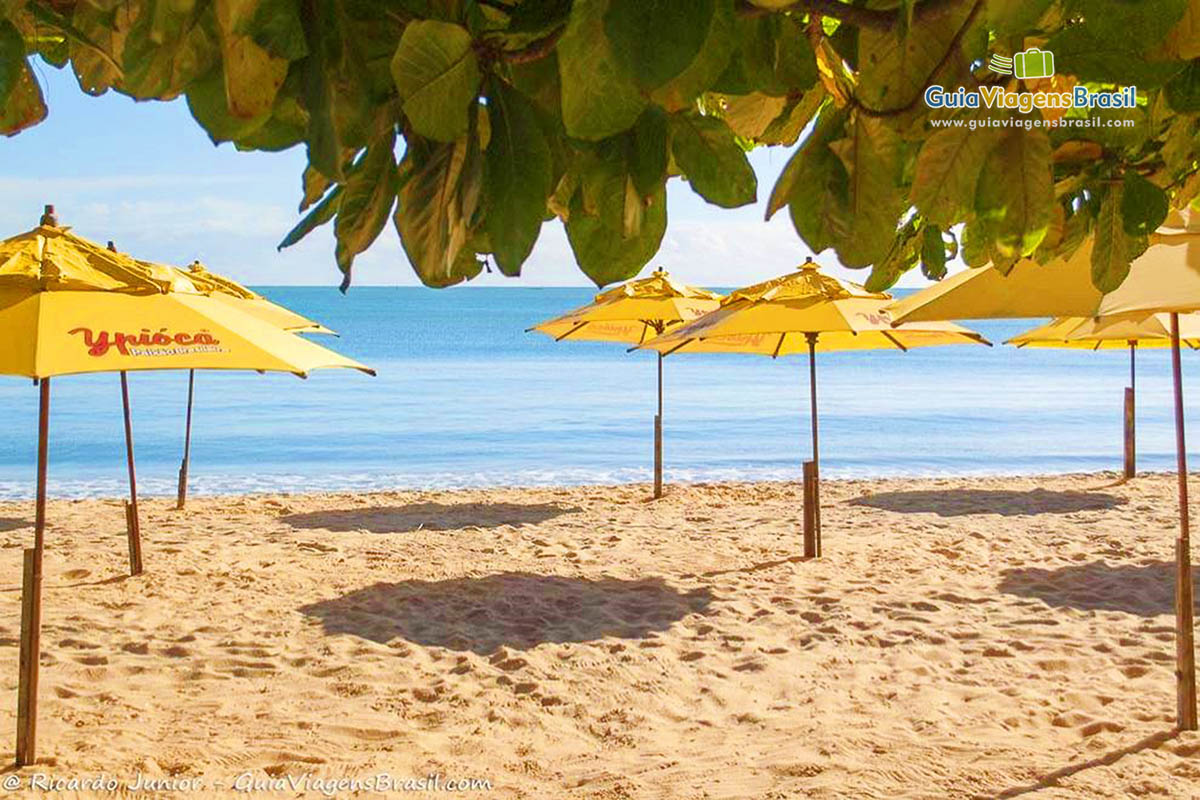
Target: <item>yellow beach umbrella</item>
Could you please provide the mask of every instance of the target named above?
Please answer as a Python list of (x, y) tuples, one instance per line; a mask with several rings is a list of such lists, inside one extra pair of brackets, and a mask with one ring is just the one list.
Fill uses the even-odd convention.
[(198, 292), (232, 304), (255, 317), (290, 332), (337, 335), (335, 331), (290, 309), (271, 301), (230, 278), (210, 271), (200, 261), (194, 261), (184, 272), (185, 277), (189, 280)]
[(796, 272), (732, 292), (722, 301), (718, 309), (690, 323), (678, 326), (640, 346), (658, 351), (663, 356), (683, 352), (718, 352), (759, 354), (776, 357), (800, 353), (808, 353), (813, 462), (819, 464), (816, 353), (843, 350), (888, 349), (907, 350), (921, 347), (969, 343), (991, 344), (978, 333), (949, 322), (935, 322), (894, 327), (884, 307), (893, 300), (890, 295), (869, 291), (856, 284), (843, 282), (822, 273), (810, 257)]
[(38, 228), (0, 242), (0, 373), (32, 378), (40, 382), (37, 490), (34, 547), (26, 551), (18, 708), (17, 765), (33, 763), (35, 748), (42, 553), (44, 549), (46, 486), (51, 378), (58, 376), (112, 371), (121, 373), (133, 516), (130, 526), (130, 565), (134, 575), (142, 570), (136, 522), (136, 485), (126, 372), (134, 370), (191, 369), (240, 369), (289, 372), (303, 377), (317, 368), (342, 367), (371, 372), (366, 366), (270, 325), (226, 302), (204, 295), (172, 290), (173, 279), (164, 279), (134, 260), (75, 235), (58, 224), (49, 205)]
[[(562, 315), (529, 328), (526, 332), (538, 332), (552, 337), (555, 341), (572, 340), (603, 341), (637, 345), (650, 340), (672, 327), (697, 318), (719, 306), (722, 296), (708, 290), (676, 282), (665, 271), (656, 270), (647, 278), (635, 279), (597, 294), (593, 302)], [(661, 353), (658, 359), (658, 401), (655, 430), (654, 496), (662, 497), (662, 449), (663, 379)]]
[[(271, 325), (291, 333), (306, 333), (336, 335), (334, 331), (317, 322), (269, 300), (228, 277), (209, 271), (200, 261), (195, 261), (185, 270), (167, 265), (163, 265), (137, 260), (138, 264), (154, 278), (170, 282), (172, 291), (205, 295), (229, 304), (246, 313)], [(176, 509), (181, 510), (186, 506), (190, 466), (190, 449), (195, 389), (195, 370), (189, 370), (185, 420), (184, 447), (178, 476)], [(114, 244), (110, 240), (109, 249), (115, 250)]]
[[(1130, 383), (1125, 392), (1125, 456), (1124, 473), (1126, 478), (1133, 478), (1136, 473), (1136, 354), (1138, 347), (1166, 348), (1171, 346), (1171, 322), (1169, 314), (1130, 314), (1107, 317), (1061, 317), (1011, 338), (1006, 343), (1019, 347), (1106, 350), (1128, 348), (1130, 357)], [(1194, 349), (1200, 346), (1200, 315), (1190, 314), (1180, 317), (1181, 339)]]
[(1106, 295), (1094, 287), (1091, 277), (1091, 255), (1095, 238), (1089, 238), (1068, 258), (1057, 258), (1043, 265), (1031, 259), (1020, 260), (1006, 275), (989, 265), (963, 270), (888, 307), (896, 322), (965, 319), (1060, 317), (1070, 316), (1091, 317), (1136, 313), (1186, 313), (1200, 309), (1200, 214), (1173, 212), (1161, 228), (1150, 236), (1148, 249), (1132, 263), (1128, 277), (1115, 291)]
[(1006, 276), (989, 266), (965, 270), (890, 306), (889, 310), (897, 321), (1062, 316), (1102, 317), (1131, 314), (1170, 313), (1180, 526), (1176, 543), (1177, 725), (1182, 730), (1197, 730), (1194, 640), (1194, 603), (1190, 556), (1190, 526), (1180, 347), (1182, 339), (1180, 315), (1200, 310), (1200, 214), (1189, 210), (1171, 211), (1163, 225), (1149, 237), (1148, 249), (1132, 262), (1128, 276), (1112, 293), (1102, 294), (1092, 284), (1090, 261), (1094, 238), (1087, 240), (1073, 255), (1042, 265), (1028, 259), (1019, 261)]
[[(1096, 350), (1134, 348), (1167, 348), (1171, 346), (1171, 315), (1164, 313), (1148, 315), (1136, 313), (1109, 317), (1061, 317), (1017, 335), (1005, 342), (1020, 348), (1066, 348)], [(1194, 349), (1200, 346), (1200, 314), (1180, 315), (1181, 340)]]

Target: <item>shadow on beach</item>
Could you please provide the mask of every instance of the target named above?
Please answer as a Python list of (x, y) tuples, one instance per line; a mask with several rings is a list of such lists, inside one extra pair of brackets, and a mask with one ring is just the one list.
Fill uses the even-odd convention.
[(656, 631), (663, 631), (689, 614), (704, 613), (714, 598), (707, 588), (682, 593), (657, 578), (634, 580), (583, 578), (512, 572), (479, 577), (433, 581), (413, 580), (396, 583), (378, 583), (336, 598), (301, 607), (300, 611), (322, 621), (326, 634), (351, 634), (384, 644), (398, 637), (420, 645), (489, 654), (504, 646), (522, 651), (544, 643), (587, 642), (608, 636), (626, 639), (641, 639)]
[(13, 531), (28, 527), (32, 527), (32, 523), (25, 520), (13, 518), (0, 517), (0, 533)]
[(1052, 788), (1060, 788), (1063, 780), (1090, 769), (1112, 765), (1124, 757), (1147, 751), (1157, 750), (1179, 738), (1179, 732), (1173, 730), (1155, 733), (1132, 744), (1090, 759), (1071, 764), (1042, 776), (1032, 783), (1013, 787), (994, 795), (997, 800), (1016, 797), (1041, 791)]
[(318, 529), (340, 532), (365, 530), (375, 533), (403, 533), (421, 530), (452, 530), (470, 527), (491, 528), (507, 525), (537, 524), (565, 514), (579, 512), (579, 508), (556, 504), (482, 503), (467, 503), (451, 504), (425, 502), (401, 506), (335, 510), (300, 513), (282, 516), (281, 521), (297, 528)]
[(1055, 569), (1029, 568), (1004, 570), (998, 589), (1004, 593), (1040, 599), (1052, 607), (1125, 612), (1147, 617), (1174, 613), (1174, 594), (1175, 566), (1173, 562), (1156, 562), (1145, 565), (1110, 565), (1100, 560), (1085, 564), (1068, 566)]
[(951, 517), (980, 514), (998, 514), (1004, 516), (1031, 516), (1041, 514), (1065, 514), (1090, 510), (1106, 510), (1124, 504), (1125, 499), (1103, 493), (1076, 491), (1052, 491), (1041, 489), (1026, 491), (1001, 490), (948, 489), (886, 492), (869, 495), (849, 500), (850, 505), (863, 506), (901, 513), (934, 513), (944, 517)]

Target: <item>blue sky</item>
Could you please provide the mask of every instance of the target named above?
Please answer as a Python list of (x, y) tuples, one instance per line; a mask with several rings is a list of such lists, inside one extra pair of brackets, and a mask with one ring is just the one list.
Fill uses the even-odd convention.
[[(137, 103), (112, 91), (98, 99), (83, 94), (71, 73), (38, 62), (37, 71), (51, 113), (46, 122), (0, 143), (0, 232), (6, 236), (34, 226), (44, 203), (55, 203), (61, 222), (97, 241), (115, 240), (120, 249), (150, 260), (186, 264), (198, 258), (213, 269), (250, 284), (336, 285), (340, 279), (333, 258), (331, 225), (280, 254), (274, 246), (299, 218), (296, 211), (305, 156), (302, 146), (282, 153), (243, 153), (226, 144), (216, 148), (190, 116), (185, 101)], [(682, 279), (702, 285), (743, 285), (788, 271), (811, 254), (795, 234), (784, 210), (769, 223), (762, 221), (765, 199), (790, 154), (783, 148), (763, 148), (750, 154), (759, 179), (759, 204), (729, 211), (708, 205), (680, 180), (672, 180), (669, 189), (669, 225), (661, 250), (650, 266), (662, 265)], [(548, 221), (520, 279), (484, 275), (473, 284), (520, 286), (588, 284), (575, 265), (560, 222)], [(371, 249), (355, 261), (355, 285), (414, 285), (418, 283), (389, 224)], [(817, 259), (841, 277), (862, 281), (866, 273), (839, 269), (831, 252)]]

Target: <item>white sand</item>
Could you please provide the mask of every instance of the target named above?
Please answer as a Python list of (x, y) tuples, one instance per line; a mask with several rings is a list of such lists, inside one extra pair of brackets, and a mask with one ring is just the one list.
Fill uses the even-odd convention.
[[(456, 795), (504, 798), (995, 797), (1037, 792), (1038, 797), (1196, 796), (1200, 791), (1200, 735), (1174, 735), (1172, 576), (1175, 479), (1162, 475), (1099, 490), (1111, 475), (1026, 479), (829, 482), (825, 487), (823, 559), (802, 561), (797, 485), (673, 486), (664, 501), (648, 502), (646, 486), (195, 499), (183, 514), (162, 499), (143, 503), (145, 576), (124, 579), (126, 548), (120, 502), (52, 502), (49, 511), (38, 766), (19, 773), (202, 776), (209, 786), (239, 775), (423, 776), (490, 778), (494, 790)], [(31, 504), (0, 504), (0, 674), (5, 694), (0, 730), (14, 731), (21, 548), (31, 543)]]

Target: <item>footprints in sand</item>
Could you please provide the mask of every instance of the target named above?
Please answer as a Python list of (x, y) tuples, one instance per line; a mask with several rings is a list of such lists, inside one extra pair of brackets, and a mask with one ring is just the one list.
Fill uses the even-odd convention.
[[(120, 524), (62, 539), (49, 564), (43, 704), (54, 720), (60, 767), (132, 771), (140, 758), (153, 770), (365, 773), (376, 767), (424, 775), (434, 752), (444, 775), (476, 768), (519, 797), (574, 793), (582, 797), (713, 797), (892, 796), (916, 785), (931, 795), (995, 796), (1024, 778), (1109, 754), (1169, 724), (1173, 628), (1162, 610), (1157, 564), (1170, 556), (1153, 538), (1099, 531), (1100, 511), (1042, 517), (977, 515), (939, 518), (844, 505), (849, 490), (830, 482), (825, 559), (799, 560), (794, 487), (675, 487), (664, 501), (644, 504), (644, 490), (496, 492), (493, 500), (579, 509), (528, 522), (506, 513), (487, 526), (481, 508), (434, 531), (428, 507), (398, 531), (394, 511), (415, 503), (462, 504), (447, 494), (408, 493), (377, 497), (247, 499), (238, 507), (200, 498), (186, 516), (167, 513), (147, 529), (156, 566), (145, 578), (102, 583), (122, 568)], [(1158, 785), (1200, 780), (1200, 746), (1184, 740), (1120, 758), (1114, 779), (1107, 764), (1087, 770), (1111, 780), (1091, 794), (1122, 793), (1145, 777), (1124, 771), (1142, 762)], [(340, 531), (312, 522), (331, 508), (345, 510)], [(0, 637), (15, 657), (15, 613)], [(1051, 790), (1078, 793), (1086, 772)], [(307, 514), (308, 528), (279, 518)], [(1059, 760), (1045, 754), (1075, 746)], [(1131, 578), (1133, 596), (1117, 591)]]

